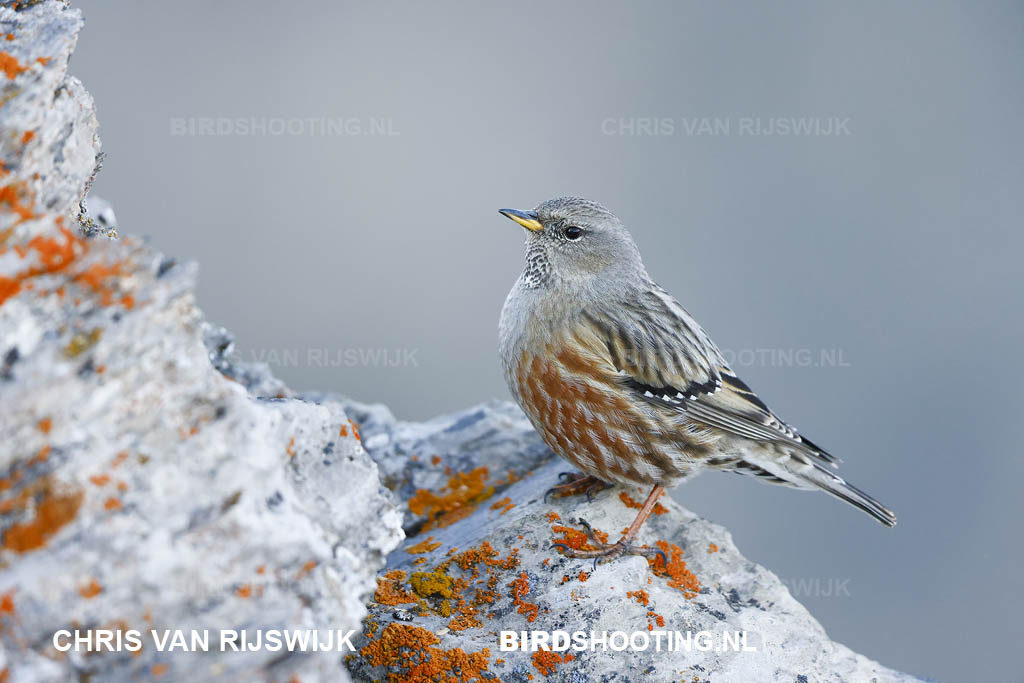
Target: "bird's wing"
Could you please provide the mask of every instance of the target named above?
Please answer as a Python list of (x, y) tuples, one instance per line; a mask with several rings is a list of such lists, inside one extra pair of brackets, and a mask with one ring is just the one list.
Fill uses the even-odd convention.
[(699, 324), (665, 290), (654, 288), (621, 307), (617, 307), (614, 316), (601, 312), (586, 310), (583, 314), (589, 326), (604, 345), (606, 357), (619, 374), (619, 381), (640, 399), (667, 409), (681, 411), (694, 420), (748, 439), (786, 443), (815, 463), (834, 465), (836, 458), (800, 435), (797, 430), (777, 417), (759, 397), (730, 369), (719, 351)]

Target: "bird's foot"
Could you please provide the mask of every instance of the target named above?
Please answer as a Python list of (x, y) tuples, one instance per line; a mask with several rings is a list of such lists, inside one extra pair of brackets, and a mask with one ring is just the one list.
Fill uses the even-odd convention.
[(546, 502), (553, 498), (559, 498), (575, 496), (585, 493), (588, 503), (593, 501), (593, 496), (614, 485), (594, 477), (577, 472), (561, 472), (559, 476), (560, 483), (547, 490), (544, 497)]
[(604, 563), (610, 562), (625, 554), (642, 556), (648, 559), (660, 556), (666, 566), (668, 562), (668, 556), (660, 549), (634, 545), (631, 538), (624, 536), (614, 543), (610, 544), (605, 542), (598, 538), (593, 528), (583, 519), (578, 519), (578, 523), (582, 526), (593, 549), (581, 548), (576, 548), (563, 541), (554, 541), (552, 545), (557, 548), (566, 556), (581, 559), (594, 559), (595, 569), (599, 562)]

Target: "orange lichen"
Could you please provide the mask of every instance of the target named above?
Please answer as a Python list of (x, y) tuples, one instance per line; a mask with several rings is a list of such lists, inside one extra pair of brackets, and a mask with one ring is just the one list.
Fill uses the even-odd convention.
[(552, 525), (555, 521), (559, 521), (561, 518), (557, 512), (552, 511), (547, 514), (547, 519)]
[(546, 677), (556, 672), (557, 665), (570, 662), (575, 659), (574, 654), (566, 652), (563, 656), (557, 652), (546, 650), (539, 650), (532, 655), (532, 662), (537, 671)]
[(347, 437), (348, 435), (348, 429), (345, 425), (341, 425), (339, 431), (339, 436), (342, 437)]
[[(620, 500), (628, 507), (634, 509), (641, 509), (644, 503), (634, 500), (627, 492), (623, 491), (619, 495)], [(668, 512), (668, 509), (663, 506), (660, 502), (657, 502), (652, 510), (652, 514), (660, 516)]]
[(588, 581), (590, 575), (586, 572), (581, 571), (578, 575), (578, 577), (577, 577), (580, 582), (584, 582)]
[(243, 598), (250, 598), (253, 593), (253, 588), (251, 584), (243, 584), (235, 589), (235, 593), (238, 597)]
[(129, 456), (129, 452), (126, 450), (124, 451), (120, 451), (115, 457), (111, 464), (112, 468), (117, 468), (126, 461)]
[[(552, 531), (557, 534), (562, 534), (562, 538), (555, 538), (553, 542), (564, 544), (570, 548), (576, 550), (594, 550), (596, 549), (589, 541), (587, 534), (582, 530), (571, 527), (557, 525), (552, 527)], [(603, 543), (607, 543), (608, 538), (606, 533), (594, 528), (594, 535)]]
[(514, 548), (504, 560), (499, 559), (499, 553), (488, 541), (483, 541), (479, 546), (454, 555), (452, 561), (464, 570), (474, 570), (474, 574), (478, 574), (480, 565), (502, 569), (512, 569), (519, 565), (518, 551)]
[(418, 489), (408, 503), (410, 511), (417, 515), (426, 515), (427, 521), (423, 528), (424, 531), (449, 525), (468, 516), (479, 503), (491, 497), (494, 492), (494, 487), (487, 484), (488, 471), (487, 467), (480, 467), (466, 473), (455, 473), (450, 477), (447, 485), (440, 494), (424, 489)]
[[(32, 491), (28, 488), (22, 490), (17, 494), (10, 498), (0, 501), (0, 514), (6, 514), (16, 510), (26, 510), (28, 505), (32, 497)], [(11, 489), (20, 478), (20, 472), (16, 472), (11, 478), (0, 478), (0, 491)]]
[(678, 545), (659, 540), (655, 545), (670, 558), (667, 565), (660, 554), (648, 560), (652, 570), (655, 575), (669, 578), (668, 586), (680, 590), (687, 599), (691, 599), (699, 592), (701, 587), (698, 579), (687, 567), (686, 563), (681, 559), (683, 552)]
[(42, 447), (30, 461), (30, 464), (34, 464), (46, 461), (52, 449), (52, 445), (47, 444)]
[(348, 421), (352, 428), (353, 435), (357, 440), (361, 442), (361, 437), (359, 429), (358, 424), (350, 419)]
[(521, 572), (520, 576), (509, 584), (512, 589), (513, 605), (517, 606), (517, 612), (524, 615), (527, 621), (531, 623), (536, 620), (539, 610), (538, 605), (524, 601), (522, 598), (529, 594), (530, 588), (529, 578), (526, 572)]
[(297, 574), (297, 578), (302, 578), (311, 573), (313, 569), (317, 566), (318, 562), (315, 560), (309, 560), (302, 567)]
[[(665, 620), (664, 617), (657, 613), (652, 611), (648, 611), (647, 615), (649, 619), (653, 619), (659, 628), (663, 628), (665, 624)], [(649, 627), (648, 630), (653, 630), (653, 624), (649, 623)]]
[(479, 546), (460, 553), (455, 549), (450, 549), (447, 558), (430, 570), (415, 572), (407, 579), (408, 587), (402, 584), (405, 573), (397, 570), (386, 576), (394, 583), (387, 587), (387, 595), (377, 595), (379, 601), (387, 602), (390, 594), (397, 594), (403, 602), (416, 602), (418, 615), (434, 614), (451, 620), (451, 626), (455, 631), (481, 627), (482, 607), (497, 602), (499, 574), (493, 570), (513, 570), (519, 563), (518, 550), (514, 548), (503, 559), (497, 550), (487, 542), (482, 542)]
[(503, 515), (516, 505), (510, 501), (512, 500), (508, 497), (505, 497), (493, 503), (490, 507), (491, 510), (501, 510), (501, 515)]
[(103, 589), (102, 587), (95, 578), (91, 578), (87, 584), (79, 588), (79, 593), (83, 598), (90, 599), (100, 594)]
[[(38, 234), (23, 245), (16, 245), (12, 247), (19, 258), (25, 258), (33, 251), (38, 263), (29, 267), (13, 276), (0, 278), (0, 306), (8, 298), (17, 294), (24, 288), (31, 289), (30, 278), (59, 272), (74, 262), (86, 248), (84, 241), (74, 235), (65, 226), (59, 225), (61, 236), (48, 237)], [(9, 185), (0, 188), (0, 203), (6, 203), (23, 221), (34, 217), (30, 202), (23, 202), (17, 186)], [(0, 248), (0, 253), (6, 250)]]
[(135, 301), (133, 296), (127, 294), (121, 297), (121, 302), (122, 306), (127, 310), (132, 310), (135, 305)]
[(21, 282), (15, 279), (3, 276), (0, 276), (0, 305), (7, 300), (7, 299), (17, 295), (21, 289)]
[(109, 265), (101, 263), (95, 263), (73, 277), (71, 281), (84, 285), (100, 296), (100, 304), (107, 307), (113, 303), (113, 288), (110, 282), (121, 274), (122, 268), (120, 264)]
[(717, 545), (713, 543), (709, 543), (709, 545), (707, 551), (708, 554), (714, 553), (719, 551), (719, 549)]
[(151, 667), (150, 672), (153, 677), (161, 677), (166, 674), (169, 670), (169, 665), (165, 663), (158, 663), (160, 664), (155, 664)]
[[(13, 589), (0, 595), (0, 636), (2, 636), (4, 628), (4, 617), (10, 615), (8, 616), (14, 617), (15, 607), (13, 596), (15, 595)], [(5, 683), (1, 678), (0, 683)]]
[(52, 421), (50, 417), (45, 417), (38, 421), (36, 426), (41, 432), (45, 434), (49, 434), (51, 430), (52, 426)]
[(8, 32), (7, 34), (6, 32), (5, 39), (8, 41), (12, 41), (16, 38), (15, 37), (14, 33), (12, 33)]
[(476, 617), (469, 615), (461, 614), (451, 619), (448, 623), (448, 628), (453, 631), (461, 631), (482, 626), (481, 621)]
[(110, 476), (105, 474), (95, 475), (89, 477), (90, 481), (95, 485), (99, 487), (105, 486), (110, 480)]
[(634, 591), (627, 591), (627, 597), (633, 598), (637, 603), (643, 606), (647, 606), (649, 603), (649, 595), (646, 591), (640, 590)]
[(27, 67), (22, 65), (15, 57), (4, 51), (0, 51), (0, 71), (4, 72), (8, 79), (12, 79), (27, 70)]
[(48, 57), (38, 57), (36, 61), (40, 64), (44, 66), (48, 65), (52, 58)]
[(42, 547), (63, 527), (75, 518), (82, 503), (83, 494), (81, 490), (56, 491), (47, 479), (40, 484), (38, 495), (27, 495), (17, 501), (27, 506), (29, 499), (35, 499), (34, 516), (30, 520), (11, 524), (3, 535), (3, 547), (18, 553), (28, 552)]
[(13, 488), (14, 485), (20, 481), (22, 475), (21, 471), (16, 470), (8, 477), (0, 477), (0, 491), (4, 491)]
[[(7, 298), (16, 294), (23, 289), (33, 289), (33, 284), (27, 280), (38, 276), (58, 273), (77, 261), (80, 256), (88, 250), (88, 243), (82, 238), (74, 234), (63, 225), (63, 221), (60, 216), (57, 220), (59, 235), (37, 235), (23, 244), (15, 244), (12, 248), (19, 258), (26, 259), (32, 254), (35, 262), (12, 277), (6, 277), (0, 284), (0, 305)], [(117, 277), (122, 273), (122, 265), (117, 263), (111, 265), (96, 263), (81, 271), (70, 275), (69, 281), (86, 288), (99, 296), (101, 305), (110, 305), (114, 299), (114, 291), (118, 284)], [(6, 203), (23, 221), (35, 217), (32, 207), (31, 194), (23, 184), (13, 184), (0, 188), (0, 203)], [(121, 296), (121, 301), (129, 309), (135, 301), (128, 294)], [(52, 290), (60, 296), (65, 295), (65, 285), (61, 284)], [(79, 297), (75, 297), (75, 305), (79, 303)]]
[(406, 624), (391, 623), (374, 639), (359, 651), (371, 666), (384, 666), (390, 668), (387, 675), (389, 683), (433, 683), (437, 681), (466, 682), (483, 679), (483, 673), (487, 671), (490, 652), (488, 647), (477, 653), (467, 653), (459, 648), (443, 650), (435, 646), (441, 642), (437, 635), (423, 628)]
[(81, 240), (65, 227), (58, 228), (64, 238), (63, 242), (55, 236), (49, 237), (42, 235), (38, 235), (29, 240), (23, 248), (14, 247), (24, 257), (31, 250), (35, 251), (40, 261), (41, 265), (30, 270), (30, 275), (46, 274), (59, 272), (75, 261), (79, 254), (79, 248), (84, 246)]
[[(23, 200), (23, 195), (28, 193), (23, 183), (18, 183), (0, 187), (0, 203), (7, 203), (15, 213), (17, 213), (22, 220), (32, 219), (35, 215), (32, 209), (32, 202), (29, 200)], [(22, 247), (15, 247), (16, 252), (23, 258), (26, 253)]]
[(440, 542), (434, 542), (434, 537), (431, 535), (421, 542), (411, 546), (406, 549), (407, 554), (422, 554), (432, 552), (442, 545)]
[(294, 458), (295, 454), (295, 437), (293, 436), (290, 440), (286, 448), (286, 453), (290, 458)]
[(31, 130), (26, 130), (23, 134), (21, 140), (21, 144), (26, 144), (32, 140), (35, 136), (35, 132)]
[(382, 577), (378, 577), (378, 587), (374, 595), (374, 599), (381, 604), (394, 605), (413, 603), (417, 603), (417, 598), (413, 595), (405, 590), (402, 584), (406, 578), (406, 572), (399, 570), (392, 570)]
[(442, 460), (440, 456), (435, 454), (431, 458), (431, 464), (435, 466), (439, 464), (440, 464), (441, 460)]

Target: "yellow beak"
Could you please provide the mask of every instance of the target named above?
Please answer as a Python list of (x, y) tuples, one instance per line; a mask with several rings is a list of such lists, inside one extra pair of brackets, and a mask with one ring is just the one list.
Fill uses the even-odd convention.
[(531, 211), (521, 211), (513, 209), (500, 209), (498, 212), (516, 222), (528, 230), (536, 232), (543, 229), (543, 225), (539, 222), (537, 214)]

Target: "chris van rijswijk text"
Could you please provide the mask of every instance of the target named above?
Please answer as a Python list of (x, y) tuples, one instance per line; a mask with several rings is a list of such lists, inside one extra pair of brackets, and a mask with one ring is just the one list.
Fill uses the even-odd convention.
[(213, 650), (226, 651), (356, 651), (350, 639), (356, 635), (356, 630), (345, 631), (338, 629), (286, 629), (242, 630), (220, 629), (212, 632), (214, 638), (211, 645), (211, 630), (151, 629), (145, 632), (132, 629), (126, 630), (92, 629), (88, 630), (60, 630), (54, 633), (52, 641), (57, 651), (110, 652), (128, 651), (133, 652), (143, 649), (143, 639), (151, 641), (158, 651), (204, 652)]

